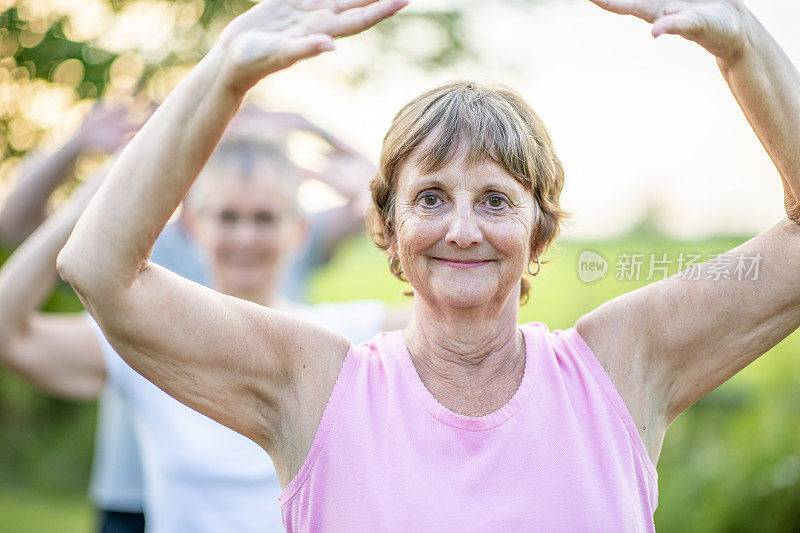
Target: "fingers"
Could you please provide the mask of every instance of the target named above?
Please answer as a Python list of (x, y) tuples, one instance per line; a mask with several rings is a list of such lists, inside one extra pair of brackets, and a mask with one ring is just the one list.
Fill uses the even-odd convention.
[(590, 0), (595, 4), (608, 11), (619, 14), (630, 15), (651, 22), (656, 18), (656, 14), (652, 12), (653, 8), (652, 3), (646, 2), (642, 0)]
[(315, 34), (309, 36), (282, 41), (275, 53), (276, 66), (280, 69), (287, 67), (302, 59), (309, 58), (334, 49), (334, 44), (330, 36), (326, 35)]
[(667, 15), (658, 19), (654, 22), (653, 27), (651, 32), (654, 38), (664, 34), (669, 34), (680, 35), (688, 39), (694, 40), (694, 33), (701, 29), (702, 23), (692, 12), (685, 11)]
[(326, 51), (334, 49), (331, 37), (327, 35), (315, 34), (287, 39), (276, 39), (272, 37), (252, 32), (241, 36), (232, 42), (232, 58), (237, 64), (250, 66), (264, 64), (264, 60), (277, 68), (267, 68), (271, 71), (282, 69), (302, 59), (314, 56)]
[(380, 0), (376, 2), (371, 2), (367, 0), (339, 0), (338, 4), (349, 3), (354, 5), (361, 4), (367, 4), (360, 7), (354, 7), (343, 12), (336, 16), (336, 20), (334, 26), (331, 30), (330, 35), (334, 37), (342, 37), (356, 34), (369, 28), (375, 25), (381, 21), (392, 16), (408, 4), (408, 0)]
[(337, 13), (341, 13), (348, 10), (356, 8), (363, 7), (374, 3), (378, 0), (332, 0), (333, 5), (332, 10)]

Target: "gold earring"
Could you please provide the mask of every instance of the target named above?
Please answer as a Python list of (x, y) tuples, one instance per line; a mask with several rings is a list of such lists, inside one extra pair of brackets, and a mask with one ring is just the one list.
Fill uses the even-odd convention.
[(531, 266), (533, 262), (534, 261), (530, 261), (528, 264), (527, 271), (530, 275), (535, 277), (540, 272), (541, 268), (541, 262), (538, 256), (536, 258), (537, 268), (535, 272), (531, 272)]
[(403, 272), (402, 267), (399, 260), (396, 255), (390, 255), (388, 263), (390, 271), (394, 276), (402, 281), (406, 281), (403, 276)]

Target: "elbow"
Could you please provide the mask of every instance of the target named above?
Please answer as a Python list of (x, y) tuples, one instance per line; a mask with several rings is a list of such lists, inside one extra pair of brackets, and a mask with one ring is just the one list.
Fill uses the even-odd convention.
[(80, 299), (86, 304), (86, 298), (87, 292), (97, 280), (95, 275), (95, 281), (91, 282), (92, 276), (88, 270), (93, 262), (87, 258), (86, 254), (82, 254), (68, 241), (67, 243), (58, 254), (56, 260), (56, 267), (58, 274), (62, 280), (70, 285)]
[(110, 305), (124, 295), (130, 287), (137, 276), (126, 276), (127, 270), (123, 272), (109, 264), (110, 259), (102, 255), (95, 254), (73, 242), (71, 238), (58, 254), (56, 260), (56, 270), (63, 281), (69, 284), (87, 309), (93, 308), (102, 301), (104, 305)]
[(78, 279), (78, 274), (79, 266), (74, 259), (73, 254), (68, 242), (57, 255), (56, 264), (57, 271), (62, 280), (74, 287), (75, 283)]

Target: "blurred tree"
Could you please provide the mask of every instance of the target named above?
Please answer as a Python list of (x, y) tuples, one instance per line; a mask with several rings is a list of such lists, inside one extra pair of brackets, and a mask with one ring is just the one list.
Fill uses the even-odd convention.
[[(190, 67), (206, 53), (228, 21), (254, 4), (249, 0), (83, 0), (72, 2), (53, 0), (0, 0), (0, 161), (0, 183), (6, 182), (19, 157), (38, 144), (45, 136), (74, 126), (78, 118), (70, 114), (81, 101), (103, 97), (112, 98), (142, 91), (155, 101), (161, 100)], [(379, 26), (372, 32), (370, 49), (383, 57), (390, 56), (417, 68), (429, 70), (451, 65), (473, 53), (463, 36), (464, 28), (462, 11), (468, 7), (461, 3), (452, 8), (414, 8)], [(351, 83), (360, 83), (370, 76), (371, 57), (347, 76)], [(424, 31), (425, 39), (409, 39), (409, 26), (418, 37)], [(410, 40), (415, 41), (413, 47), (401, 46)]]

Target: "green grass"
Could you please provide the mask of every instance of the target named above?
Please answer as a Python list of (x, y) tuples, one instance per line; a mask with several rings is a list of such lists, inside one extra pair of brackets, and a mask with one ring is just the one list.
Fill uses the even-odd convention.
[(85, 533), (94, 530), (96, 516), (83, 493), (18, 490), (3, 488), (0, 492), (0, 529), (5, 533)]

